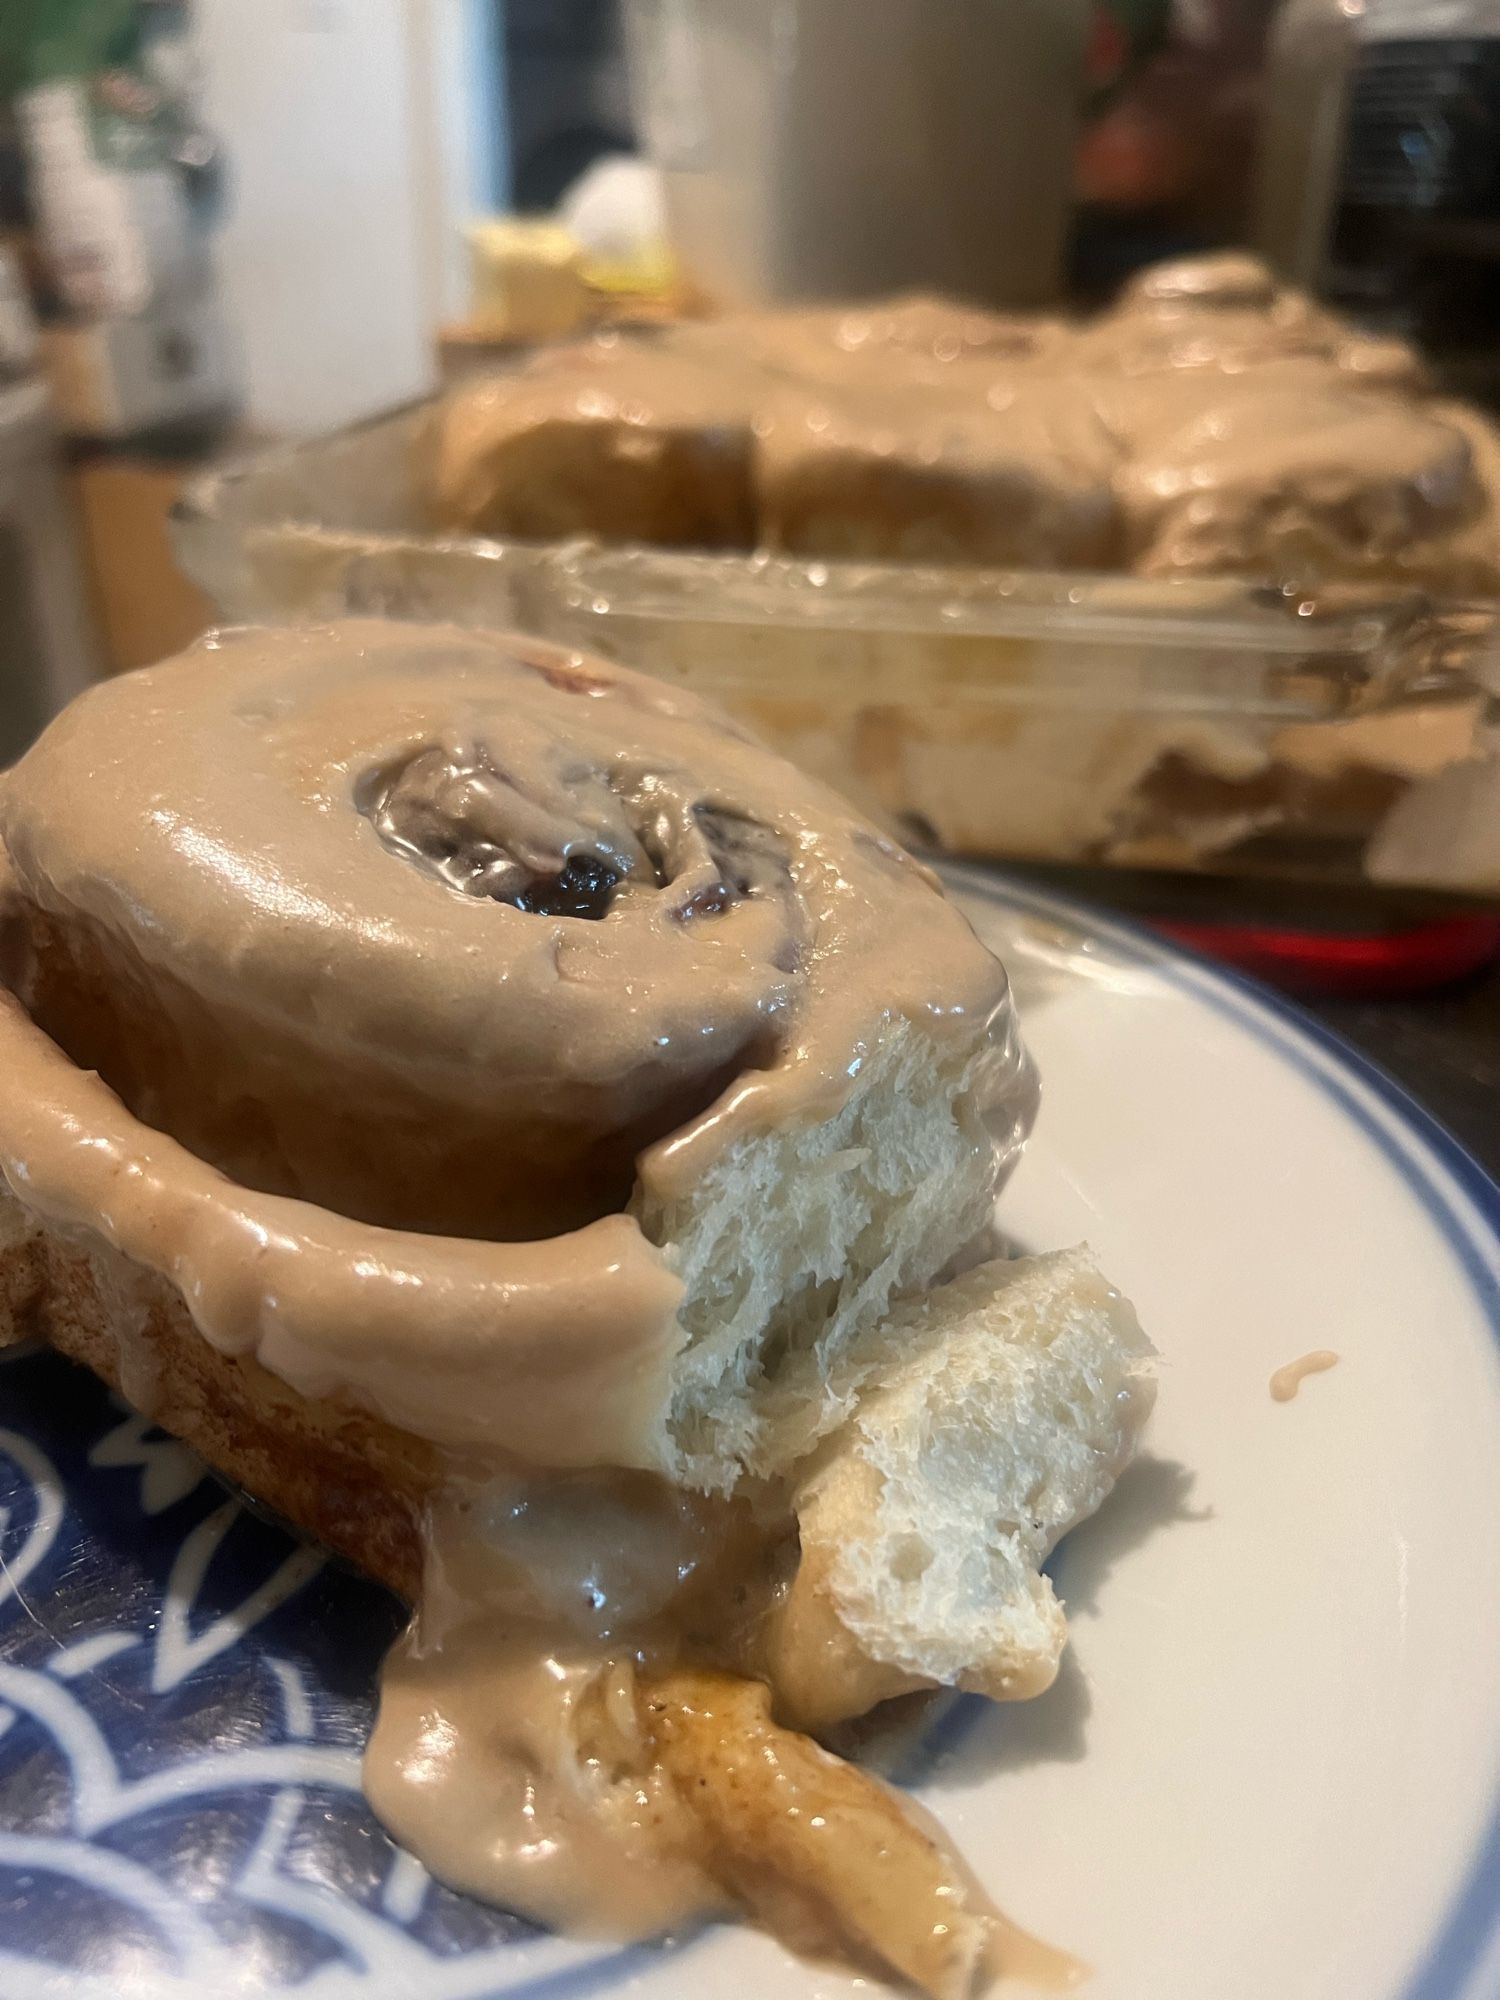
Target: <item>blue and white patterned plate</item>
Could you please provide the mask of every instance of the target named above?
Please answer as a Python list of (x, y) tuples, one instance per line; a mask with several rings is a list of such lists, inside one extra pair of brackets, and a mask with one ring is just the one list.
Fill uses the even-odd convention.
[[(963, 1700), (935, 1713), (902, 1764), (1011, 1914), (1090, 1961), (1096, 2000), (1496, 2000), (1500, 1962), (1500, 1193), (1416, 1107), (1350, 1053), (1252, 991), (1133, 932), (964, 870), (953, 881), (980, 929), (1010, 955), (1046, 1086), (1043, 1122), (1001, 1212), (1010, 1236), (1036, 1247), (1089, 1237), (1164, 1352), (1162, 1391), (1145, 1458), (1056, 1566), (1076, 1635), (1063, 1678), (1042, 1701), (1001, 1711)], [(793, 1965), (768, 1939), (727, 1929), (629, 1952), (566, 1943), (442, 1889), (390, 1845), (360, 1800), (357, 1769), (377, 1662), (401, 1615), (388, 1597), (236, 1507), (190, 1457), (60, 1360), (28, 1354), (0, 1368), (0, 2000), (202, 2000), (294, 1994), (314, 2000), (560, 2000), (625, 1989), (647, 2000), (845, 1993), (842, 1975)], [(1286, 1405), (1267, 1394), (1273, 1368), (1320, 1346), (1343, 1357)]]

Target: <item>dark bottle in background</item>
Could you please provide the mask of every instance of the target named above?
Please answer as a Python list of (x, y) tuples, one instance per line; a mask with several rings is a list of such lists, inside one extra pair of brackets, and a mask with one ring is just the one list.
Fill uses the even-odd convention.
[(1500, 403), (1500, 0), (1289, 0), (1271, 40), (1257, 205), (1258, 244), (1282, 272), (1366, 323), (1420, 342), (1448, 388)]
[(1267, 38), (1276, 12), (1275, 0), (1093, 0), (1086, 80), (1087, 94), (1075, 164), (1075, 208), (1068, 288), (1076, 305), (1103, 305), (1133, 272), (1149, 262), (1244, 242), (1249, 232), (1256, 136), (1262, 119)]

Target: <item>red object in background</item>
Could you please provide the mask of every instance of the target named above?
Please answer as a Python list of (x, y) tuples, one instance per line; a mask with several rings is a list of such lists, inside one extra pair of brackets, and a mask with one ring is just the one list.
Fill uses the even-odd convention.
[(1130, 41), (1122, 23), (1104, 8), (1096, 8), (1092, 20), (1085, 61), (1085, 74), (1089, 82), (1097, 87), (1113, 79), (1123, 67), (1130, 53)]
[(1171, 122), (1155, 111), (1128, 100), (1103, 114), (1079, 139), (1075, 165), (1077, 191), (1081, 200), (1116, 209), (1148, 209), (1183, 198), (1192, 185), (1196, 155)]
[[(1123, 101), (1100, 105), (1080, 136), (1076, 161), (1077, 191), (1082, 200), (1120, 208), (1149, 207), (1174, 196), (1182, 185), (1186, 155), (1176, 142), (1170, 125), (1126, 97)], [(1085, 74), (1093, 91), (1106, 99), (1128, 82), (1141, 55), (1126, 21), (1105, 5), (1095, 5), (1085, 61)]]
[(1500, 956), (1500, 914), (1464, 914), (1384, 932), (1357, 934), (1313, 932), (1272, 926), (1166, 918), (1147, 919), (1158, 933), (1294, 994), (1348, 997), (1391, 997), (1435, 989), (1481, 969)]
[(1247, 225), (1250, 172), (1259, 122), (1258, 87), (1263, 72), (1265, 35), (1274, 10), (1269, 0), (1094, 0), (1085, 67), (1093, 104), (1080, 136), (1076, 162), (1077, 195), (1084, 205), (1124, 219), (1166, 212), (1179, 231), (1208, 240), (1238, 241)]

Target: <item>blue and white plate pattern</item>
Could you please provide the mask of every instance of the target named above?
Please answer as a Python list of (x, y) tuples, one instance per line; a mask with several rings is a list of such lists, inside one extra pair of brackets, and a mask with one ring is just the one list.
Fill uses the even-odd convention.
[[(1011, 1913), (1089, 1960), (1097, 2000), (1492, 2000), (1500, 1980), (1500, 1193), (1392, 1084), (1249, 989), (1118, 926), (966, 870), (952, 877), (977, 926), (1011, 957), (1048, 1092), (1037, 1139), (1001, 1210), (1010, 1236), (1038, 1247), (1089, 1237), (1164, 1351), (1162, 1395), (1147, 1454), (1106, 1514), (1066, 1545), (1057, 1572), (1076, 1642), (1057, 1689), (1010, 1711), (960, 1701), (937, 1713), (903, 1765)], [(661, 2000), (848, 1992), (841, 1974), (793, 1965), (767, 1939), (731, 1930), (620, 1952), (562, 1941), (444, 1889), (390, 1844), (362, 1802), (358, 1772), (377, 1663), (403, 1616), (390, 1597), (232, 1502), (190, 1455), (55, 1356), (30, 1352), (0, 1363), (0, 2000), (202, 2000), (294, 1994), (314, 2000), (568, 2000), (619, 1989)], [(1343, 1358), (1288, 1406), (1268, 1399), (1270, 1369), (1323, 1345)]]

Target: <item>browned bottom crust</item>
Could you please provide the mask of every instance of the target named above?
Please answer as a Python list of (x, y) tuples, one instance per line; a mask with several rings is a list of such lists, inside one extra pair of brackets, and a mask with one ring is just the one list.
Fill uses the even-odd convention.
[(424, 1502), (440, 1478), (437, 1454), (428, 1444), (370, 1416), (326, 1402), (308, 1401), (253, 1360), (221, 1354), (198, 1332), (176, 1287), (107, 1249), (44, 1227), (25, 1227), (18, 1205), (0, 1183), (0, 1346), (38, 1335), (63, 1354), (83, 1363), (232, 1482), (405, 1598), (414, 1602), (421, 1576), (421, 1524)]

